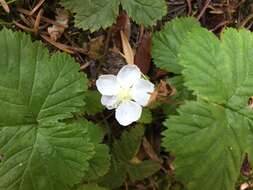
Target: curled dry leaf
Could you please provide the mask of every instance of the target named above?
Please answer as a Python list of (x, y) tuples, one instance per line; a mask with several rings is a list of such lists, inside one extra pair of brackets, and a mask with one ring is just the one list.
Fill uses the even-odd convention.
[(161, 80), (159, 84), (153, 93), (151, 93), (151, 96), (149, 100), (149, 105), (154, 103), (158, 101), (163, 99), (163, 98), (168, 96), (172, 96), (176, 94), (176, 89), (164, 81)]
[(64, 32), (67, 27), (68, 29), (69, 13), (67, 10), (61, 9), (57, 9), (56, 12), (57, 16), (56, 14), (56, 22), (60, 24), (61, 25), (54, 25), (47, 28), (49, 29), (47, 29), (51, 39), (55, 41), (56, 41), (61, 37)]
[(123, 55), (122, 55), (125, 59), (128, 65), (129, 64), (134, 64), (134, 54), (130, 44), (126, 35), (123, 31), (120, 31), (122, 44), (123, 51)]

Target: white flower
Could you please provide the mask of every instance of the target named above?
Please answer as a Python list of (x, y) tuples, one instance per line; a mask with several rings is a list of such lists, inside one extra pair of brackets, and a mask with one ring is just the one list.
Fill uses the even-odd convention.
[(116, 109), (116, 113), (115, 115), (117, 120), (121, 125), (126, 126), (140, 119), (142, 111), (142, 106), (146, 106), (148, 104), (151, 94), (154, 90), (154, 85), (149, 81), (142, 78), (141, 70), (135, 65), (127, 65), (122, 67), (117, 76), (113, 75), (101, 75), (96, 82), (97, 90), (102, 94), (101, 103), (109, 109)]

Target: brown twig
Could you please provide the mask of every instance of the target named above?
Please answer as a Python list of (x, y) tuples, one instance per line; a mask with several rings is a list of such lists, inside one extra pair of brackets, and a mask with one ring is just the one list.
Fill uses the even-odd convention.
[(59, 43), (54, 41), (49, 37), (43, 34), (41, 34), (41, 37), (46, 41), (59, 49), (65, 52), (72, 54), (74, 54), (74, 51), (72, 50), (70, 50), (70, 46), (68, 46), (64, 44)]
[(217, 25), (212, 29), (210, 30), (213, 32), (217, 30), (222, 27), (227, 25), (231, 23), (228, 21), (224, 21), (222, 22)]
[(186, 0), (188, 8), (188, 12), (187, 14), (189, 17), (192, 13), (192, 7), (191, 0)]
[(252, 19), (253, 19), (253, 13), (249, 15), (240, 23), (239, 28), (244, 27), (245, 27), (246, 24)]
[(84, 70), (91, 65), (89, 64), (91, 63), (86, 63), (80, 66), (80, 70)]
[(34, 30), (19, 23), (15, 21), (12, 22), (15, 24), (15, 25), (23, 30), (27, 31), (28, 32), (34, 32)]
[(46, 0), (42, 0), (31, 10), (33, 11), (30, 11), (29, 15), (32, 16), (41, 6), (45, 1)]
[(34, 33), (37, 35), (39, 28), (41, 20), (41, 18), (43, 14), (44, 11), (42, 10), (44, 9), (40, 9), (36, 18), (34, 25)]
[(23, 14), (19, 14), (21, 20), (28, 26), (32, 26), (32, 22), (31, 24), (30, 20), (27, 19)]
[[(48, 22), (48, 23), (62, 27), (66, 27), (65, 26), (57, 22), (45, 17), (41, 16), (41, 21)], [(17, 8), (17, 11), (24, 14), (29, 16), (29, 13), (31, 13), (27, 10), (21, 8)], [(33, 16), (35, 16), (34, 14)]]
[(201, 20), (200, 19), (203, 15), (208, 7), (209, 3), (210, 5), (211, 0), (206, 0), (205, 4), (202, 9), (200, 13), (197, 17), (197, 20)]

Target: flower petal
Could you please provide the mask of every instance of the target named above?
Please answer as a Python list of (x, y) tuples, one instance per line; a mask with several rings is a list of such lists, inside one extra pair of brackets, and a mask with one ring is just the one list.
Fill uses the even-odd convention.
[(148, 103), (151, 95), (150, 95), (154, 90), (155, 89), (154, 84), (147, 80), (141, 79), (135, 84), (134, 85), (132, 89), (132, 98), (139, 104), (143, 106), (146, 106)]
[(97, 88), (99, 92), (103, 95), (112, 96), (112, 95), (116, 95), (118, 91), (119, 87), (119, 85), (118, 85), (116, 76), (112, 75), (102, 75), (97, 79), (96, 84)]
[(132, 101), (130, 101), (128, 100), (121, 103), (117, 109), (116, 107), (116, 118), (119, 123), (124, 126), (126, 126), (140, 119), (142, 111), (142, 107), (138, 104)]
[(137, 81), (141, 78), (141, 72), (139, 68), (135, 65), (125, 65), (125, 66), (121, 68), (121, 69), (117, 75), (117, 79), (121, 86), (125, 88), (130, 87)]
[(110, 109), (115, 109), (117, 106), (117, 97), (115, 96), (109, 96), (103, 95), (101, 99), (101, 101), (102, 105), (106, 106), (107, 109), (112, 110)]

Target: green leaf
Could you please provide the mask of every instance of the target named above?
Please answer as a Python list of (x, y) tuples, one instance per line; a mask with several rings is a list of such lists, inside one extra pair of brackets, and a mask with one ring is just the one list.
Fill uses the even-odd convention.
[(155, 24), (156, 20), (161, 19), (167, 12), (167, 8), (165, 0), (91, 0), (93, 1), (87, 0), (82, 1), (76, 0), (60, 0), (60, 4), (75, 13), (75, 25), (85, 30), (89, 30), (93, 32), (101, 28), (105, 28), (112, 25), (116, 20), (119, 10), (119, 6), (121, 2), (122, 6), (133, 19), (135, 21), (139, 24), (143, 24), (145, 26), (151, 25)]
[(156, 21), (162, 19), (163, 16), (166, 15), (167, 11), (167, 8), (165, 0), (120, 0), (122, 5), (123, 9), (125, 9), (130, 17), (137, 23), (139, 24), (143, 24), (145, 26), (153, 25)]
[(110, 158), (109, 149), (106, 144), (101, 144), (101, 143), (103, 140), (103, 132), (101, 128), (90, 122), (84, 121), (80, 122), (83, 123), (83, 126), (88, 126), (88, 133), (90, 138), (92, 142), (95, 146), (95, 152), (96, 152), (92, 159), (89, 162), (90, 166), (88, 171), (86, 173), (84, 179), (86, 181), (92, 181), (96, 180), (101, 177), (105, 175), (109, 170), (110, 166)]
[(154, 161), (150, 160), (145, 160), (140, 163), (136, 164), (129, 164), (128, 166), (128, 170), (127, 170), (129, 174), (131, 181), (140, 180), (141, 180), (147, 177), (152, 175), (154, 173), (160, 170), (160, 164)]
[(170, 78), (167, 80), (170, 85), (176, 90), (176, 94), (170, 97), (170, 102), (162, 105), (163, 109), (167, 115), (169, 115), (176, 112), (176, 108), (185, 103), (185, 101), (190, 100), (194, 100), (195, 98), (195, 97), (192, 93), (192, 91), (188, 90), (184, 85), (184, 81), (183, 76), (179, 75), (180, 76), (177, 76)]
[(148, 124), (152, 123), (152, 113), (149, 109), (145, 108), (142, 110), (142, 114), (140, 120), (139, 119), (138, 123), (146, 124)]
[(199, 28), (201, 26), (200, 25), (197, 20), (191, 17), (187, 17), (189, 18), (177, 18), (166, 24), (163, 30), (154, 34), (152, 38), (152, 57), (154, 58), (154, 62), (156, 66), (167, 71), (179, 74), (181, 73), (182, 68), (178, 63), (178, 55), (180, 47), (185, 40), (186, 36), (190, 32), (195, 28)]
[(103, 111), (104, 108), (102, 104), (101, 103), (101, 96), (99, 92), (98, 91), (94, 91), (88, 90), (85, 95), (85, 99), (86, 105), (85, 104), (86, 110), (85, 108), (86, 113), (90, 115), (94, 115), (98, 113)]
[(0, 165), (0, 189), (3, 190), (9, 189), (14, 190), (64, 190), (68, 190), (70, 186), (78, 183), (83, 176), (84, 171), (88, 170), (88, 161), (94, 154), (93, 147), (87, 136), (87, 131), (76, 124), (64, 125), (66, 124), (58, 124), (50, 126), (42, 126), (30, 125), (15, 127), (6, 127), (1, 130), (0, 135), (0, 139), (1, 153), (4, 158)]
[(144, 134), (144, 129), (141, 127), (135, 127), (137, 128), (133, 128), (129, 131), (125, 131), (121, 137), (121, 139), (115, 141), (113, 144), (112, 150), (113, 154), (111, 162), (111, 166), (109, 171), (101, 180), (101, 185), (107, 187), (111, 188), (113, 189), (118, 187), (121, 186), (127, 176), (128, 164), (131, 164), (130, 161), (135, 155), (137, 152), (139, 148), (143, 134)]
[(81, 0), (83, 1), (77, 0), (61, 0), (60, 3), (65, 7), (76, 13), (75, 18), (75, 25), (85, 30), (89, 30), (93, 32), (101, 28), (105, 28), (112, 25), (116, 20), (119, 11), (119, 7), (120, 1), (118, 0)]
[(128, 161), (132, 159), (136, 154), (139, 149), (140, 143), (141, 145), (141, 140), (144, 134), (144, 128), (140, 126), (134, 128), (129, 131), (124, 132), (120, 140), (115, 141), (113, 145), (113, 150), (118, 159), (121, 160)]
[[(111, 166), (109, 171), (101, 180), (101, 185), (106, 187), (113, 188), (113, 189), (121, 186), (126, 178), (129, 173), (129, 175), (131, 180), (141, 180), (151, 175), (156, 172), (160, 169), (160, 165), (155, 162), (150, 160), (146, 160), (142, 161), (135, 157), (139, 149), (141, 142), (142, 136), (144, 135), (144, 131), (142, 127), (137, 127), (132, 129), (128, 132), (124, 132), (120, 140), (115, 141), (112, 149), (113, 153), (113, 157), (111, 161)], [(134, 163), (133, 159), (134, 158), (138, 161)]]
[[(221, 37), (221, 43), (215, 35), (202, 28), (201, 30), (195, 30), (189, 37), (185, 44), (182, 48), (180, 62), (185, 68), (184, 73), (186, 84), (189, 88), (194, 90), (197, 95), (202, 98), (208, 100), (221, 104), (223, 103), (234, 104), (238, 102), (237, 106), (245, 107), (249, 98), (252, 94), (252, 89), (248, 87), (253, 84), (252, 80), (253, 76), (251, 74), (252, 57), (251, 53), (253, 52), (251, 45), (253, 43), (252, 38), (252, 34), (246, 30), (241, 30), (238, 32), (234, 29), (229, 29), (224, 32)], [(186, 44), (191, 42), (191, 49)]]
[(126, 164), (122, 162), (120, 162), (113, 157), (111, 160), (111, 166), (109, 172), (100, 180), (99, 184), (105, 187), (107, 187), (111, 189), (114, 189), (121, 186), (124, 182), (125, 178), (126, 178), (127, 174)]
[(6, 111), (2, 111), (0, 115), (0, 126), (17, 126), (26, 124), (51, 123), (65, 118), (72, 117), (72, 112), (79, 112), (84, 104), (84, 98), (83, 94), (86, 89), (87, 78), (83, 74), (78, 73), (79, 67), (70, 56), (61, 53), (57, 53), (50, 57), (48, 51), (39, 43), (32, 43), (29, 37), (20, 33), (15, 33), (5, 29), (0, 32), (0, 49), (1, 53), (0, 68), (0, 107), (4, 107)]
[(84, 105), (83, 99), (87, 84), (87, 78), (81, 73), (79, 73), (79, 67), (71, 57), (65, 54), (60, 53), (50, 56), (47, 50), (39, 42), (32, 43), (31, 38), (24, 34), (5, 29), (0, 32), (0, 49), (1, 53), (0, 66), (0, 107), (5, 109), (0, 110), (0, 154), (4, 156), (0, 166), (0, 189), (3, 190), (9, 189), (14, 190), (42, 190), (46, 189), (53, 190), (68, 190), (69, 187), (79, 182), (84, 175), (84, 172), (88, 170), (88, 162), (95, 153), (94, 146), (90, 143), (87, 128), (82, 128), (77, 124), (71, 124), (67, 125), (58, 121), (73, 117), (71, 113), (79, 112)]
[(234, 188), (237, 179), (240, 173), (240, 168), (247, 151), (252, 158), (253, 120), (252, 111), (248, 105), (248, 100), (253, 93), (253, 64), (253, 34), (246, 30), (227, 29), (221, 36), (221, 41), (212, 33), (204, 29), (196, 29), (189, 34), (180, 52), (180, 64), (184, 67), (183, 72), (186, 86), (193, 91), (197, 96), (197, 101), (193, 102), (188, 102), (178, 110), (179, 116), (173, 116), (165, 122), (166, 130), (164, 133), (163, 145), (168, 151), (172, 151), (176, 156), (175, 165), (176, 176), (184, 182), (189, 190), (194, 190), (200, 188), (207, 190), (230, 190)]
[(192, 91), (189, 91), (184, 85), (184, 81), (183, 76), (179, 75), (180, 76), (171, 77), (173, 78), (168, 79), (168, 83), (171, 85), (176, 89), (176, 94), (172, 96), (171, 97), (172, 100), (179, 101), (177, 102), (179, 105), (182, 104), (184, 101), (189, 100), (193, 100), (194, 98), (193, 94), (192, 96)]
[(107, 188), (101, 187), (96, 184), (85, 184), (83, 185), (76, 190), (109, 190)]

